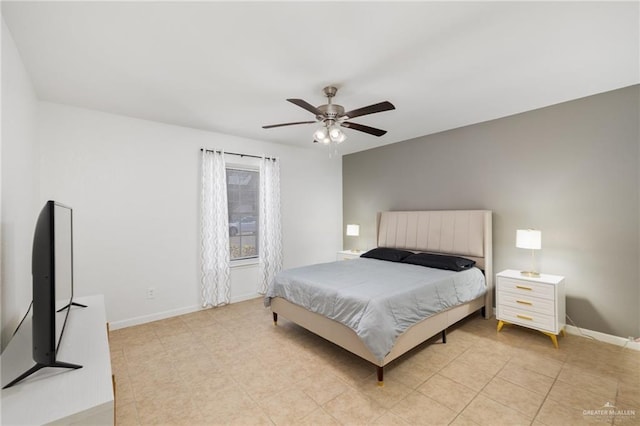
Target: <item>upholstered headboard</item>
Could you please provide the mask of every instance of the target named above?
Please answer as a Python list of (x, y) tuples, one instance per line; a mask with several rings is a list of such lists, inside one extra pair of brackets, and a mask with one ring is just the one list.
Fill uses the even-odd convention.
[(456, 255), (470, 258), (476, 261), (479, 268), (484, 270), (488, 288), (487, 310), (491, 312), (493, 284), (492, 233), (492, 212), (485, 210), (444, 210), (440, 211), (391, 211), (379, 213), (377, 247), (388, 247), (419, 251)]

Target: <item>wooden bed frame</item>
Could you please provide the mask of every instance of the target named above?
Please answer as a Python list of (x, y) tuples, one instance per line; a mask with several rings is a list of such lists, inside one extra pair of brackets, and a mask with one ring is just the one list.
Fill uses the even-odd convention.
[(383, 368), (387, 364), (438, 333), (442, 333), (443, 342), (446, 343), (446, 328), (481, 309), (486, 319), (493, 317), (493, 307), (492, 212), (483, 210), (460, 210), (456, 211), (423, 211), (381, 212), (378, 216), (377, 246), (461, 256), (475, 260), (478, 267), (484, 271), (488, 290), (484, 296), (433, 315), (412, 326), (398, 337), (390, 353), (380, 363), (353, 330), (340, 323), (278, 297), (271, 299), (271, 307), (275, 325), (279, 314), (293, 322), (361, 357), (377, 366), (378, 385), (383, 385)]

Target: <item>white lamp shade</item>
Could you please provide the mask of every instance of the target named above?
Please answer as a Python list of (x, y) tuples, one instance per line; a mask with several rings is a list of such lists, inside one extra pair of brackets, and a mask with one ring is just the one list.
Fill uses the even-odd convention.
[(346, 235), (349, 236), (359, 236), (359, 225), (357, 224), (348, 224), (346, 228)]
[(329, 128), (329, 137), (332, 142), (341, 143), (345, 140), (346, 140), (346, 136), (343, 132), (338, 125), (334, 125), (330, 127)]
[(318, 141), (322, 141), (328, 137), (327, 132), (325, 127), (319, 127), (314, 133), (314, 138)]
[(541, 249), (541, 231), (533, 229), (525, 229), (523, 230), (517, 230), (516, 239), (516, 247), (520, 248), (529, 249)]

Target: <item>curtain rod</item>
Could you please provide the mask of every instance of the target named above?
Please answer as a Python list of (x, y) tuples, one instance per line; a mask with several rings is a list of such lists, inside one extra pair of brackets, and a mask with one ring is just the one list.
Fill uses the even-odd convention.
[(237, 153), (224, 151), (220, 150), (213, 150), (201, 148), (200, 151), (213, 152), (221, 152), (225, 154), (234, 155), (242, 157), (259, 158), (257, 159), (265, 158), (273, 161), (277, 161), (275, 157), (265, 156), (265, 157), (248, 154)]

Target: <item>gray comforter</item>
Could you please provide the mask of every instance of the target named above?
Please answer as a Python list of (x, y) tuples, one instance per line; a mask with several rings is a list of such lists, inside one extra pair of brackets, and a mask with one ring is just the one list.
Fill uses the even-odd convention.
[(354, 330), (380, 362), (390, 352), (398, 336), (415, 323), (446, 309), (472, 300), (484, 294), (486, 290), (484, 275), (477, 268), (456, 272), (365, 258), (319, 264), (286, 270), (279, 273), (269, 287), (265, 296), (265, 305), (269, 307), (271, 298), (280, 297), (309, 310), (337, 321)]

